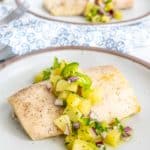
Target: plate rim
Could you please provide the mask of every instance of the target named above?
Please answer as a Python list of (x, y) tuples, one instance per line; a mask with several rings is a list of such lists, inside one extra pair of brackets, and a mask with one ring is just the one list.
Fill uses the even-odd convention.
[[(44, 16), (43, 16), (32, 11), (28, 9), (27, 12), (39, 18), (41, 18), (49, 21), (53, 21), (61, 23), (64, 23), (76, 25), (88, 25), (86, 26), (92, 25), (97, 26), (95, 25), (99, 26), (103, 26), (114, 25), (126, 25), (126, 23), (129, 24), (127, 23), (131, 24), (135, 24), (135, 22), (147, 17), (150, 16), (150, 11), (145, 14), (138, 17), (136, 17), (132, 19), (121, 21), (107, 23), (103, 24), (97, 23), (79, 23), (81, 22), (77, 23), (79, 22), (64, 21), (59, 19), (55, 19)], [(22, 1), (20, 0), (15, 0), (15, 4), (16, 2), (17, 7), (21, 5)]]
[(109, 49), (103, 48), (91, 47), (75, 46), (61, 46), (59, 47), (50, 47), (42, 49), (41, 49), (34, 51), (31, 52), (21, 56), (16, 56), (10, 59), (5, 61), (5, 62), (0, 63), (0, 71), (5, 68), (11, 64), (28, 57), (44, 53), (51, 52), (68, 51), (71, 49), (71, 50), (78, 51), (86, 51), (102, 53), (109, 54), (113, 56), (118, 56), (118, 57), (126, 59), (142, 66), (149, 70), (150, 70), (150, 63), (134, 56), (124, 53)]

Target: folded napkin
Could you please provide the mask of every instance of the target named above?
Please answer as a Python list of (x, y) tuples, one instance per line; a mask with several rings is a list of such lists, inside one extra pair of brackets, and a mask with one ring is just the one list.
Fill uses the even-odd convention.
[[(67, 46), (90, 46), (108, 48), (123, 52), (124, 53), (135, 53), (136, 48), (150, 46), (150, 17), (147, 17), (132, 24), (120, 26), (116, 25), (101, 26), (97, 25), (93, 26), (94, 25), (77, 25), (52, 21), (48, 21), (34, 16), (28, 13), (26, 13), (22, 18), (13, 21), (6, 26), (2, 26), (0, 29), (0, 42), (9, 45), (13, 48), (14, 53), (21, 55), (31, 51), (48, 47)], [(11, 8), (5, 5), (0, 5), (0, 18), (7, 14)], [(148, 59), (150, 60), (150, 56)]]

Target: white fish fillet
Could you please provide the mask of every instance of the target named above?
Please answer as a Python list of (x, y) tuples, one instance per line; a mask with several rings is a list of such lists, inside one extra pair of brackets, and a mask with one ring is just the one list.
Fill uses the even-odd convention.
[(100, 87), (102, 90), (102, 101), (100, 104), (93, 107), (91, 113), (92, 111), (92, 117), (100, 121), (103, 121), (110, 122), (115, 118), (122, 119), (134, 114), (140, 111), (140, 105), (138, 104), (136, 96), (134, 94), (133, 90), (130, 86), (128, 82), (121, 73), (118, 69), (112, 66), (101, 66), (99, 67), (95, 67), (87, 70), (86, 72), (91, 78), (93, 82), (93, 86), (96, 87)]
[(24, 129), (31, 138), (31, 139), (35, 140), (39, 140), (41, 139), (59, 135), (62, 134), (54, 124), (53, 121), (61, 115), (63, 110), (55, 106), (54, 107), (54, 102), (55, 98), (54, 97), (50, 92), (49, 88), (47, 88), (47, 83), (49, 82), (44, 82), (41, 84), (35, 84), (28, 87), (18, 92), (9, 98), (9, 102), (13, 108), (14, 112)]
[(134, 3), (134, 0), (113, 0), (115, 4), (115, 6), (119, 9), (127, 9), (133, 7)]
[[(53, 96), (50, 92), (47, 86), (49, 83), (47, 81), (40, 84), (35, 84), (20, 91), (15, 94), (9, 98), (9, 102), (13, 109), (21, 124), (27, 133), (33, 140), (37, 140), (54, 136), (60, 135), (61, 133), (54, 124), (53, 121), (57, 118), (62, 114), (63, 109), (55, 106), (54, 103), (55, 98)], [(131, 87), (123, 76), (115, 67), (111, 66), (102, 66), (98, 67), (94, 67), (85, 71), (88, 75), (92, 78), (94, 87), (101, 87), (102, 91), (102, 103), (92, 108), (92, 116), (100, 121), (104, 120), (108, 122), (112, 122), (112, 119), (116, 118), (122, 119), (135, 114), (140, 111), (140, 105), (139, 105)]]
[(46, 9), (47, 10), (52, 14), (56, 16), (75, 16), (75, 15), (77, 16), (82, 14), (85, 8), (87, 1), (88, 0), (44, 0), (43, 3), (43, 4)]
[[(77, 16), (83, 14), (84, 11), (87, 3), (88, 1), (93, 2), (96, 0), (43, 0), (43, 5), (45, 9), (53, 15), (58, 16)], [(114, 1), (116, 7), (119, 9), (127, 9), (133, 7), (134, 3), (134, 0), (113, 0), (113, 3)]]

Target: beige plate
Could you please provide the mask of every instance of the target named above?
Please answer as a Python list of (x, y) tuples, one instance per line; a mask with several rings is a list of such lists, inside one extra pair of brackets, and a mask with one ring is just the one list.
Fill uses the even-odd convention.
[(118, 150), (142, 150), (144, 147), (144, 150), (149, 150), (150, 146), (150, 142), (149, 138), (150, 134), (150, 118), (149, 120), (150, 112), (150, 64), (139, 60), (130, 56), (117, 53), (107, 50), (92, 48), (76, 48), (70, 47), (68, 48), (56, 48), (52, 51), (48, 49), (25, 56), (13, 59), (5, 63), (0, 65), (1, 68), (0, 73), (0, 134), (1, 132), (0, 141), (0, 149), (5, 150), (53, 150), (65, 150), (62, 138), (54, 138), (41, 141), (36, 141), (34, 142), (29, 139), (23, 131), (19, 124), (11, 118), (11, 110), (9, 105), (7, 101), (7, 97), (22, 88), (32, 83), (33, 78), (35, 74), (45, 67), (51, 65), (53, 60), (54, 56), (56, 56), (61, 59), (65, 59), (69, 61), (76, 61), (80, 62), (82, 68), (87, 68), (93, 66), (103, 65), (110, 64), (114, 65), (120, 69), (131, 84), (135, 90), (137, 96), (142, 107), (142, 112), (136, 116), (133, 117), (129, 120), (128, 124), (134, 128), (134, 133), (133, 137), (129, 142), (125, 143), (118, 147)]
[[(30, 5), (30, 7), (29, 12), (36, 16), (44, 18), (50, 20), (55, 20), (55, 21), (71, 23), (76, 24), (82, 24), (87, 25), (92, 24), (84, 20), (84, 18), (79, 16), (71, 17), (59, 17), (53, 16), (46, 11), (43, 7), (43, 0), (26, 0)], [(150, 0), (135, 0), (135, 3), (133, 8), (131, 9), (123, 10), (123, 16), (124, 16), (122, 21), (114, 21), (108, 24), (116, 23), (118, 24), (122, 23), (129, 24), (139, 20), (149, 15), (150, 13)], [(15, 0), (18, 5), (20, 4), (21, 0)]]

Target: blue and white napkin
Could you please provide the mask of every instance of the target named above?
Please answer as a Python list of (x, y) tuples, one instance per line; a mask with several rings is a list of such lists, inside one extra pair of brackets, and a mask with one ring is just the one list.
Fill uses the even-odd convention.
[[(26, 13), (23, 17), (17, 20), (12, 21), (8, 26), (4, 26), (0, 27), (0, 42), (8, 45), (12, 47), (14, 53), (21, 55), (31, 51), (48, 47), (67, 46), (73, 45), (76, 46), (90, 46), (108, 48), (126, 53), (132, 53), (136, 54), (136, 48), (138, 54), (139, 48), (141, 48), (140, 53), (145, 47), (149, 47), (149, 49), (145, 50), (147, 54), (146, 55), (148, 61), (150, 61), (150, 16), (133, 24), (121, 26), (115, 25), (106, 26), (80, 25), (76, 25), (72, 24), (49, 21), (36, 17), (28, 13)], [(0, 5), (0, 18), (4, 17), (12, 8), (6, 5)]]

